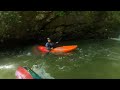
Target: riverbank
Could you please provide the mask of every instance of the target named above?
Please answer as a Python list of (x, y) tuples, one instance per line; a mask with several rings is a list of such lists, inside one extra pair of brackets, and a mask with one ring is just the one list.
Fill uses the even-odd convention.
[(12, 44), (11, 46), (15, 45), (16, 44), (20, 45), (29, 43), (44, 42), (46, 39), (48, 37), (55, 41), (59, 40), (59, 38), (63, 37), (64, 39), (62, 40), (67, 40), (71, 41), (72, 40), (91, 39), (105, 39), (117, 37), (119, 36), (120, 32), (119, 26), (120, 22), (120, 15), (119, 11), (27, 11), (29, 12), (23, 11), (1, 11), (0, 14), (0, 21), (1, 19), (0, 28), (0, 43), (1, 47), (6, 45), (8, 48), (10, 44)]

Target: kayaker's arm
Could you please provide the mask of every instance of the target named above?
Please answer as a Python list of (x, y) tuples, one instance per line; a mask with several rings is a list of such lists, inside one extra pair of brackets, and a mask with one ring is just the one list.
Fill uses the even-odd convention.
[(55, 43), (57, 44), (61, 41), (63, 37), (62, 37)]

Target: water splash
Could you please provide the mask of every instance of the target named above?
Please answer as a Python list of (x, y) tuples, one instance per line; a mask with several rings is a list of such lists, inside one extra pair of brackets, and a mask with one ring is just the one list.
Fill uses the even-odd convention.
[(11, 69), (16, 67), (13, 65), (0, 65), (0, 69), (2, 70), (3, 69)]
[(111, 38), (111, 40), (113, 40), (120, 41), (120, 38)]
[(54, 79), (54, 78), (50, 76), (50, 74), (46, 72), (44, 68), (44, 63), (41, 67), (41, 65), (33, 65), (32, 70), (44, 79)]
[(110, 38), (111, 40), (115, 40), (120, 41), (120, 36), (119, 34), (118, 38)]
[(29, 52), (28, 51), (27, 56), (31, 56), (31, 53)]

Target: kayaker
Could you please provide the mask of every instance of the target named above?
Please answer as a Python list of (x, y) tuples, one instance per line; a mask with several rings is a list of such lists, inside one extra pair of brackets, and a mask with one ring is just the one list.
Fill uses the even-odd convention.
[[(47, 38), (47, 42), (48, 41), (45, 45), (48, 50), (50, 50), (54, 48), (55, 46), (55, 45), (52, 41), (51, 43), (51, 39), (49, 38)], [(56, 44), (58, 43), (57, 41)]]

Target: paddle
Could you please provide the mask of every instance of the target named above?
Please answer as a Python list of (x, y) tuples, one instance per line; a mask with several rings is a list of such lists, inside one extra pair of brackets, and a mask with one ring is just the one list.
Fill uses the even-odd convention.
[(63, 37), (62, 37), (55, 43), (57, 44), (61, 41)]

